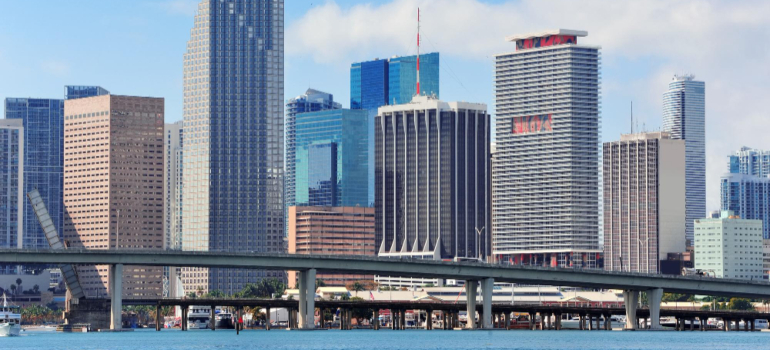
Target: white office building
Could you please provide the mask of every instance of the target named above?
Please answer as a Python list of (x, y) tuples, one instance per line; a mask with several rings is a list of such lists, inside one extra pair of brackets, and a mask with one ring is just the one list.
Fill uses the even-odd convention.
[(699, 219), (694, 221), (694, 248), (695, 260), (694, 265), (695, 269), (701, 270), (720, 278), (742, 279), (749, 280), (761, 280), (763, 276), (763, 252), (762, 221), (743, 219), (734, 215), (733, 211), (722, 211), (719, 218)]
[(686, 235), (689, 247), (692, 243), (694, 220), (704, 217), (706, 213), (706, 172), (705, 149), (705, 83), (701, 81), (695, 81), (693, 75), (675, 75), (669, 84), (668, 91), (663, 94), (663, 130), (671, 133), (672, 138), (685, 140), (686, 155)]
[(595, 267), (599, 252), (599, 129), (600, 47), (577, 44), (578, 38), (587, 36), (587, 32), (560, 29), (509, 37), (505, 40), (516, 43), (516, 51), (495, 55), (496, 149), (493, 165), (492, 195), (493, 211), (492, 255), (497, 259), (514, 264), (572, 267)]

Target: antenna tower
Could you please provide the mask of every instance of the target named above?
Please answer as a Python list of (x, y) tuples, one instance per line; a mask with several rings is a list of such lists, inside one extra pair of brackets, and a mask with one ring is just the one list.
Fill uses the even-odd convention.
[(420, 94), (420, 13), (419, 8), (418, 6), (417, 17), (417, 50), (416, 73), (416, 95), (419, 96)]

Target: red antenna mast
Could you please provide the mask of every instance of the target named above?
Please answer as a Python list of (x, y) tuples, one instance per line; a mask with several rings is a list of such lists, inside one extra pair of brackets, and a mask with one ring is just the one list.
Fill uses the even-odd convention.
[(417, 53), (416, 74), (416, 95), (419, 96), (420, 94), (420, 15), (419, 8), (418, 6), (418, 11), (417, 16), (418, 14), (417, 23)]

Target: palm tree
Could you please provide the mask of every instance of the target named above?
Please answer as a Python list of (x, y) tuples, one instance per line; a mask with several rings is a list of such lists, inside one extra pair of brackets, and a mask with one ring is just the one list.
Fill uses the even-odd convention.
[(12, 295), (16, 295), (17, 286), (12, 284), (10, 287), (10, 288)]
[(356, 281), (349, 286), (349, 289), (355, 291), (357, 298), (357, 294), (359, 291), (363, 291), (365, 288), (363, 284), (359, 281)]

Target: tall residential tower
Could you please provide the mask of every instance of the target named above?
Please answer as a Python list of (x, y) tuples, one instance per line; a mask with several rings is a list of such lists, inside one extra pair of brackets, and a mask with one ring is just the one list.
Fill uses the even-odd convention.
[(688, 247), (692, 245), (694, 220), (706, 217), (706, 169), (705, 146), (705, 83), (701, 81), (695, 81), (693, 75), (675, 75), (663, 96), (663, 130), (671, 133), (672, 138), (685, 140), (686, 150), (686, 226), (686, 237)]
[[(184, 235), (181, 248), (192, 251), (255, 252), (283, 252), (284, 221), (283, 208), (283, 159), (284, 0), (204, 0), (199, 3), (184, 58), (184, 96), (183, 217)], [(266, 277), (284, 278), (283, 271), (268, 271), (218, 268), (204, 269), (185, 269), (182, 276), (186, 292), (217, 290), (230, 294), (240, 291), (243, 286)]]
[(599, 137), (600, 123), (599, 100), (600, 76), (600, 48), (596, 46), (577, 45), (578, 38), (587, 36), (587, 32), (561, 29), (508, 37), (508, 41), (516, 43), (516, 52), (495, 55), (496, 133), (496, 151), (494, 159), (493, 200), (493, 255), (510, 263), (570, 267), (596, 267), (599, 248)]

